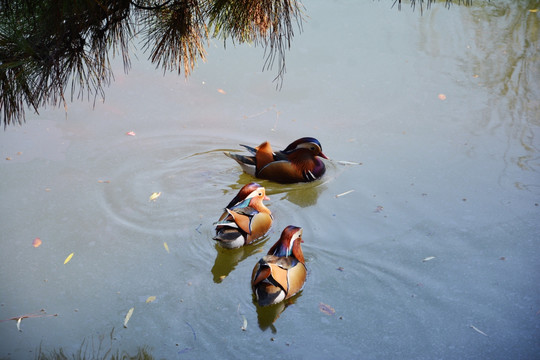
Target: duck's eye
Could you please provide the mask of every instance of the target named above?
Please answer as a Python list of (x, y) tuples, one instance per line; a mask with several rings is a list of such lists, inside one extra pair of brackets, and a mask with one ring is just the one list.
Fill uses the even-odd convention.
[(257, 194), (260, 196), (262, 196), (262, 193)]

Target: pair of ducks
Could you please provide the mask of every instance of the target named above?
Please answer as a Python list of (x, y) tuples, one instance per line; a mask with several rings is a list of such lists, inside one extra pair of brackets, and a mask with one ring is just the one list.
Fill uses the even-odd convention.
[[(279, 240), (271, 247), (269, 251), (254, 267), (251, 279), (252, 290), (260, 306), (276, 304), (295, 295), (304, 285), (307, 271), (301, 247), (303, 229), (289, 224), (282, 232)], [(325, 172), (325, 164), (319, 157), (329, 159), (323, 154), (320, 142), (316, 138), (304, 137), (293, 142), (283, 150), (274, 152), (267, 141), (255, 148), (243, 145), (252, 155), (247, 156), (228, 153), (224, 154), (237, 161), (245, 172), (255, 177), (282, 183), (308, 182), (319, 179)], [(220, 219), (215, 223), (216, 233), (214, 239), (224, 248), (235, 248), (250, 244), (266, 234), (272, 225), (273, 218), (270, 210), (264, 205), (263, 200), (269, 200), (265, 192), (265, 188), (253, 182), (244, 186), (226, 207)]]

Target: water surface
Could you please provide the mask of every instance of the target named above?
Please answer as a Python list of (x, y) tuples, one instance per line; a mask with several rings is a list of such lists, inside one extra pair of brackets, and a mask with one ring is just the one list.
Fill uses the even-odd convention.
[[(104, 103), (70, 102), (67, 115), (63, 109), (43, 109), (39, 115), (27, 113), (27, 124), (0, 132), (1, 163), (0, 320), (28, 314), (59, 314), (22, 320), (19, 333), (14, 320), (0, 323), (0, 357), (8, 359), (31, 358), (40, 344), (44, 351), (62, 348), (67, 355), (77, 352), (84, 339), (96, 341), (114, 328), (113, 347), (133, 353), (144, 345), (155, 358), (315, 358), (418, 359), (451, 358), (532, 359), (540, 352), (540, 233), (538, 12), (530, 12), (535, 2), (476, 2), (472, 8), (435, 6), (423, 14), (390, 8), (391, 2), (338, 1), (306, 4), (309, 17), (287, 56), (287, 74), (281, 91), (276, 91), (272, 72), (262, 72), (262, 49), (211, 43), (207, 63), (200, 63), (191, 78), (162, 73), (144, 60), (137, 61), (127, 76), (118, 62), (115, 82), (107, 91)], [(228, 252), (215, 246), (211, 225), (243, 184), (253, 180), (221, 152), (239, 149), (239, 143), (256, 145), (267, 139), (278, 148), (304, 135), (318, 138), (330, 160), (325, 178), (312, 184), (282, 185), (264, 181), (275, 221), (271, 232), (256, 245)], [(262, 311), (253, 304), (249, 282), (252, 268), (289, 223), (304, 227), (308, 280), (302, 293), (283, 305)], [(123, 320), (131, 307), (134, 311), (126, 329)], [(37, 249), (31, 246), (36, 236), (44, 242)], [(157, 201), (148, 200), (153, 192), (162, 192)], [(362, 165), (345, 165), (339, 161), (357, 162)]]

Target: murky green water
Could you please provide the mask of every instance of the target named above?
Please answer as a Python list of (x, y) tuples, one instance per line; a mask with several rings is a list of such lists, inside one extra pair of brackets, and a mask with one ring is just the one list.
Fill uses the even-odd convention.
[[(84, 339), (98, 339), (114, 330), (113, 347), (133, 353), (144, 345), (155, 358), (232, 358), (399, 359), (534, 358), (540, 351), (540, 213), (538, 12), (538, 2), (476, 2), (474, 8), (436, 6), (422, 15), (390, 8), (391, 2), (336, 1), (306, 5), (309, 18), (287, 57), (287, 74), (282, 91), (275, 91), (272, 72), (261, 73), (263, 50), (246, 47), (222, 49), (220, 43), (211, 44), (207, 63), (201, 63), (188, 81), (171, 73), (163, 76), (145, 61), (135, 62), (132, 73), (124, 75), (120, 64), (104, 104), (71, 103), (67, 117), (62, 109), (45, 109), (38, 115), (28, 114), (27, 124), (0, 132), (1, 163), (0, 321), (27, 314), (55, 314), (59, 316), (22, 319), (19, 333), (15, 321), (0, 322), (0, 358), (31, 359), (40, 345), (44, 351), (62, 347), (67, 354), (76, 353)], [(256, 245), (226, 252), (212, 242), (212, 224), (241, 186), (252, 179), (221, 151), (238, 149), (238, 143), (256, 144), (269, 139), (277, 148), (303, 136), (316, 136), (331, 159), (326, 177), (318, 183), (285, 186), (264, 181), (275, 220), (271, 233)], [(303, 226), (308, 276), (304, 291), (282, 306), (261, 311), (253, 304), (249, 282), (252, 268), (288, 224)], [(129, 308), (135, 308), (126, 329), (122, 326)], [(162, 192), (157, 201), (148, 201), (152, 192)], [(31, 246), (37, 236), (43, 241), (39, 248)], [(358, 162), (362, 165), (342, 165), (339, 161)]]

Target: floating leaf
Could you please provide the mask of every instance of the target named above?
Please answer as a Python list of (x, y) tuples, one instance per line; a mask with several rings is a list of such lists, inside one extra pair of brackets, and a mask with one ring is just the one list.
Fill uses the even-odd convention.
[(134, 309), (134, 307), (132, 307), (132, 309), (131, 307), (125, 317), (124, 322), (124, 328), (127, 328), (127, 324), (131, 317), (133, 313)]
[(432, 260), (436, 258), (435, 256), (430, 256), (425, 258), (421, 261), (423, 262), (426, 262)]
[(149, 201), (155, 201), (157, 198), (161, 196), (161, 192), (153, 192), (149, 198)]
[(338, 193), (335, 197), (337, 198), (348, 194), (354, 192), (354, 190), (350, 190), (343, 193), (339, 194)]
[(446, 100), (446, 95), (441, 93), (441, 94), (438, 95), (438, 98), (441, 100)]
[(532, 13), (536, 13), (540, 10), (536, 8), (537, 9), (531, 9), (528, 11)]
[(343, 161), (338, 161), (339, 164), (344, 165), (361, 165), (363, 164), (359, 162)]
[(334, 315), (335, 313), (335, 309), (328, 305), (321, 302), (320, 304), (319, 302), (319, 310), (324, 313), (328, 315)]
[(22, 332), (21, 327), (20, 329), (20, 324), (22, 320), (22, 317), (18, 318), (16, 325), (17, 323), (17, 327), (18, 331)]
[(135, 132), (131, 131), (130, 131), (126, 133), (126, 135), (131, 136), (136, 136)]
[(163, 244), (168, 254), (169, 252), (170, 254), (169, 248), (167, 242), (164, 242)]
[(217, 89), (218, 92), (222, 94), (227, 94), (225, 93), (227, 92), (222, 89)]
[(150, 296), (146, 299), (146, 303), (150, 303), (156, 300), (156, 296)]
[(65, 258), (64, 264), (67, 264), (72, 258), (74, 254), (75, 253), (71, 253), (71, 255), (70, 253), (66, 259)]
[(32, 243), (33, 247), (37, 248), (38, 247), (42, 244), (42, 240), (41, 242), (40, 238), (36, 237), (33, 241)]
[(471, 328), (477, 332), (487, 337), (488, 337), (488, 335), (474, 326), (475, 325), (470, 325), (470, 329)]
[(243, 330), (241, 331), (246, 331), (247, 329), (247, 320), (245, 316), (243, 314), (242, 316), (243, 320), (243, 324), (241, 328)]
[(374, 211), (375, 213), (379, 213), (383, 211), (383, 206), (379, 206), (381, 205), (377, 206), (375, 210)]

